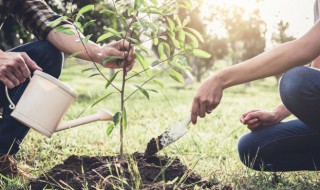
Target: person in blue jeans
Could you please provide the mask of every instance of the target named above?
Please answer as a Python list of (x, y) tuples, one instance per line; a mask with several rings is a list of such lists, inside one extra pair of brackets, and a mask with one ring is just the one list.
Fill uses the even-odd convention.
[[(63, 60), (63, 53), (68, 54), (78, 53), (77, 57), (86, 60), (101, 63), (103, 59), (109, 56), (117, 56), (126, 61), (122, 61), (120, 65), (113, 61), (103, 64), (104, 67), (111, 68), (125, 68), (127, 73), (133, 66), (135, 57), (134, 49), (127, 40), (115, 41), (103, 46), (90, 41), (84, 45), (80, 41), (84, 36), (76, 30), (73, 24), (66, 20), (61, 20), (61, 16), (52, 11), (50, 7), (42, 0), (25, 1), (27, 0), (2, 0), (0, 3), (0, 29), (8, 16), (11, 16), (21, 23), (29, 32), (39, 39), (39, 41), (32, 42), (7, 51), (0, 50), (0, 106), (3, 110), (3, 114), (0, 123), (0, 175), (11, 176), (18, 174), (25, 175), (17, 167), (16, 162), (13, 157), (19, 150), (19, 146), (29, 130), (30, 129), (10, 116), (12, 111), (9, 107), (9, 103), (5, 95), (5, 86), (9, 87), (9, 94), (12, 99), (14, 104), (18, 102), (28, 83), (28, 79), (36, 69), (49, 74), (56, 78), (60, 76)], [(70, 35), (54, 30), (57, 26), (62, 26), (68, 29), (74, 33)], [(52, 22), (58, 19), (62, 21), (53, 27)]]
[[(260, 171), (284, 171), (317, 170), (320, 168), (320, 72), (319, 68), (320, 42), (320, 22), (317, 21), (311, 29), (303, 36), (293, 41), (282, 44), (251, 59), (230, 67), (220, 70), (206, 80), (199, 88), (194, 97), (191, 109), (191, 120), (193, 124), (196, 124), (198, 116), (202, 118), (211, 113), (219, 104), (223, 94), (223, 90), (229, 87), (262, 78), (282, 73), (284, 73), (279, 85), (279, 90), (282, 102), (274, 111), (252, 110), (242, 115), (240, 119), (241, 123), (245, 124), (251, 131), (240, 139), (238, 145), (238, 149), (240, 160), (248, 167)], [(314, 8), (315, 14), (315, 20), (318, 20), (320, 12), (320, 0), (316, 0)], [(281, 122), (291, 114), (293, 114), (297, 119)], [(313, 61), (311, 67), (303, 66)]]

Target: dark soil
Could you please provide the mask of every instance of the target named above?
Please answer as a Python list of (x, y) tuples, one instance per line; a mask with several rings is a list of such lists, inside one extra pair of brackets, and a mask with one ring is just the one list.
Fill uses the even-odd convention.
[(228, 190), (233, 188), (216, 183), (211, 183), (203, 179), (198, 175), (187, 169), (187, 167), (182, 164), (179, 159), (170, 158), (166, 156), (152, 156), (148, 158), (143, 157), (143, 153), (135, 153), (122, 161), (116, 156), (93, 157), (83, 156), (71, 156), (65, 160), (62, 164), (57, 165), (49, 171), (30, 183), (29, 185), (32, 190), (40, 190), (45, 188), (50, 189), (70, 189), (72, 188), (76, 190), (87, 189), (105, 189), (109, 190), (114, 189), (141, 189), (145, 190), (182, 189), (190, 190), (197, 186), (203, 189), (224, 189)]
[(150, 157), (152, 156), (162, 149), (163, 149), (163, 145), (159, 142), (159, 139), (163, 138), (162, 137), (162, 135), (155, 138), (152, 138), (148, 144), (147, 143), (147, 148), (144, 154), (145, 157)]

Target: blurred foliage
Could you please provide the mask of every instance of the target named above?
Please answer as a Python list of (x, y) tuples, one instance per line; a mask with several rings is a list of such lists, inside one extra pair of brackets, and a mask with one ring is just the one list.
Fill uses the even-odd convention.
[[(202, 77), (206, 72), (210, 71), (216, 60), (223, 59), (230, 61), (232, 65), (248, 59), (264, 51), (266, 43), (265, 38), (266, 26), (260, 15), (259, 10), (253, 10), (248, 13), (243, 7), (233, 6), (219, 6), (215, 4), (206, 4), (211, 12), (211, 15), (207, 16), (200, 14), (204, 5), (203, 0), (190, 0), (193, 9), (188, 9), (181, 7), (178, 14), (180, 19), (188, 21), (186, 27), (195, 28), (203, 37), (205, 43), (199, 43), (199, 49), (202, 49), (212, 55), (210, 59), (205, 59), (188, 55), (186, 57), (191, 68), (191, 72), (188, 76), (194, 76), (200, 82)], [(121, 31), (125, 30), (117, 18), (115, 14), (104, 12), (103, 18), (100, 13), (102, 10), (110, 10), (114, 9), (113, 1), (89, 0), (62, 0), (58, 1), (54, 0), (45, 0), (56, 13), (65, 15), (72, 19), (73, 14), (75, 9), (79, 9), (87, 4), (91, 4), (95, 5), (95, 11), (88, 12), (81, 22), (85, 23), (91, 21), (93, 22), (84, 29), (84, 35), (91, 34), (90, 40), (96, 41), (98, 37), (105, 33), (106, 28), (112, 28), (117, 31)], [(9, 18), (0, 32), (1, 48), (8, 49), (34, 39), (34, 37), (21, 28), (14, 20)], [(227, 36), (217, 36), (209, 29), (213, 22), (219, 22), (226, 32)], [(120, 2), (124, 5), (118, 10), (120, 14), (125, 16), (130, 6), (130, 0), (124, 0)], [(170, 36), (165, 34), (158, 38), (159, 42), (167, 42), (171, 48), (175, 46), (170, 42)], [(282, 41), (286, 36), (280, 33), (278, 41)], [(158, 24), (168, 24), (166, 20), (160, 20)], [(155, 45), (153, 49), (156, 54), (159, 54)], [(111, 39), (107, 39), (102, 42), (108, 43)], [(185, 1), (177, 0), (181, 4)], [(170, 54), (174, 53), (172, 48)]]
[(230, 49), (230, 53), (232, 64), (236, 64), (240, 62), (251, 58), (263, 52), (265, 48), (266, 42), (265, 40), (266, 26), (265, 22), (261, 18), (259, 10), (253, 10), (253, 12), (247, 15), (243, 7), (235, 7), (220, 7), (221, 17), (223, 24), (224, 24), (228, 34), (228, 40)]

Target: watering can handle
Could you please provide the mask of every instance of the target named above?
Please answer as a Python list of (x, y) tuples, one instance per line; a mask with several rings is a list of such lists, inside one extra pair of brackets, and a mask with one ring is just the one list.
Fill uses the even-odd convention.
[[(9, 108), (13, 110), (13, 108), (14, 110), (16, 106), (15, 105), (11, 99), (8, 92), (8, 88), (9, 87), (5, 86), (5, 91), (7, 98), (9, 102), (10, 103)], [(31, 81), (31, 77), (29, 77), (30, 82)]]

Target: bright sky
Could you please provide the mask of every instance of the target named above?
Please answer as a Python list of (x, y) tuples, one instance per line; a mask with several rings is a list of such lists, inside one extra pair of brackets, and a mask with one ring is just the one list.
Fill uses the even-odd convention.
[[(298, 37), (304, 34), (313, 24), (313, 8), (314, 0), (265, 0), (257, 4), (254, 0), (205, 0), (207, 4), (225, 4), (230, 5), (235, 4), (244, 7), (249, 11), (255, 8), (259, 8), (262, 18), (266, 22), (268, 30), (266, 35), (267, 41), (270, 41), (272, 33), (276, 30), (276, 26), (279, 21), (282, 20), (289, 22), (290, 26), (288, 32), (291, 35)], [(269, 43), (267, 46), (271, 46)]]

